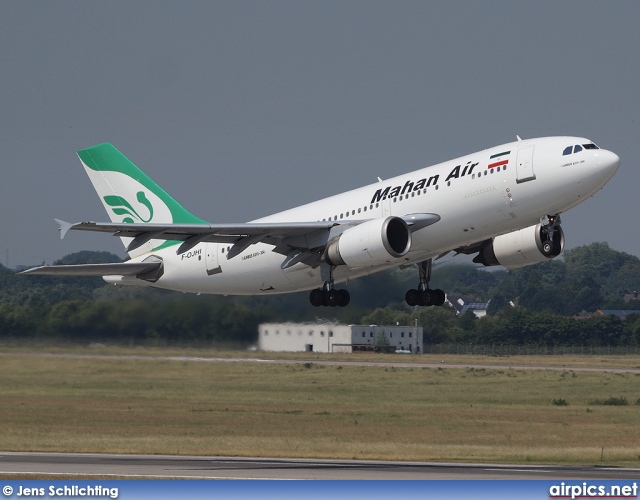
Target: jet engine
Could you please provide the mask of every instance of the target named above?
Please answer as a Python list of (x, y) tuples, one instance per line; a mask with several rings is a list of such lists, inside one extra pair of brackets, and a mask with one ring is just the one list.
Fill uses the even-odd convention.
[(488, 266), (501, 265), (507, 269), (511, 270), (545, 261), (554, 258), (562, 252), (564, 245), (564, 234), (560, 226), (556, 225), (552, 227), (552, 238), (549, 238), (548, 226), (536, 225), (495, 237), (484, 245), (473, 261)]
[(407, 254), (411, 246), (411, 233), (406, 222), (398, 217), (391, 216), (384, 218), (374, 219), (350, 228), (331, 240), (326, 247), (323, 258), (328, 263), (333, 266), (346, 265), (351, 268), (365, 267), (372, 266), (388, 262), (395, 258), (400, 258)]

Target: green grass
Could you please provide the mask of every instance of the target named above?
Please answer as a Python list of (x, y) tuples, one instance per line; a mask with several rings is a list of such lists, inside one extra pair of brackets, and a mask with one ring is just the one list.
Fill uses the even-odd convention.
[[(623, 465), (637, 467), (640, 450), (640, 405), (615, 406), (589, 404), (614, 397), (636, 402), (640, 394), (640, 375), (585, 372), (527, 370), (498, 366), (494, 369), (380, 367), (318, 364), (214, 363), (121, 358), (112, 359), (48, 357), (6, 350), (0, 358), (0, 449), (8, 451), (43, 451), (339, 458), (405, 460)], [(376, 360), (410, 359), (377, 355)], [(570, 405), (553, 404), (562, 399)]]
[(29, 342), (16, 344), (8, 343), (0, 343), (0, 355), (4, 353), (22, 353), (26, 354), (41, 353), (61, 354), (65, 353), (80, 354), (156, 356), (194, 356), (224, 358), (260, 358), (314, 361), (318, 360), (369, 361), (383, 361), (409, 363), (438, 363), (446, 361), (448, 363), (487, 364), (506, 366), (517, 366), (534, 365), (547, 366), (629, 368), (640, 369), (640, 356), (636, 355), (528, 355), (512, 356), (424, 354), (417, 356), (363, 352), (348, 354), (305, 352), (266, 353), (258, 351), (206, 348), (180, 347), (130, 347), (119, 345), (98, 345), (91, 347), (74, 343), (65, 343)]

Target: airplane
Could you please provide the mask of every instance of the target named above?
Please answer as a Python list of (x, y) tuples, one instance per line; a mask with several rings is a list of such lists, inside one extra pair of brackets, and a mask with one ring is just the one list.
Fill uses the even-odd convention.
[(62, 239), (70, 230), (106, 232), (121, 238), (130, 259), (122, 263), (42, 266), (22, 272), (26, 274), (102, 276), (109, 284), (142, 285), (185, 292), (236, 295), (277, 294), (310, 290), (309, 301), (314, 306), (346, 307), (351, 299), (348, 290), (335, 285), (397, 266), (418, 268), (418, 285), (405, 293), (405, 302), (411, 306), (443, 305), (446, 293), (430, 287), (433, 260), (452, 252), (477, 256), (472, 261), (486, 266), (501, 265), (509, 270), (546, 261), (560, 255), (564, 247), (564, 233), (560, 225), (560, 215), (594, 195), (613, 177), (620, 164), (620, 157), (585, 138), (566, 136), (525, 139), (515, 141), (394, 177), (246, 223), (222, 224), (207, 222), (188, 211), (112, 145), (106, 142), (77, 152), (79, 158), (112, 221), (69, 223), (56, 219)]

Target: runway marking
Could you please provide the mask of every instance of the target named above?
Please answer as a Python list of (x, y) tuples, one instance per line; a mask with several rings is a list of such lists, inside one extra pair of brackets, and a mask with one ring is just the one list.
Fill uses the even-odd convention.
[(397, 362), (393, 361), (389, 362), (346, 360), (291, 359), (237, 358), (239, 357), (229, 358), (189, 356), (158, 356), (124, 355), (86, 354), (58, 353), (0, 353), (0, 356), (14, 356), (57, 357), (77, 359), (134, 360), (196, 362), (218, 363), (223, 362), (240, 363), (245, 362), (279, 364), (297, 364), (312, 363), (320, 365), (371, 366), (393, 366), (399, 368), (425, 368), (484, 369), (523, 370), (593, 372), (628, 373), (640, 373), (640, 368), (612, 367), (566, 366), (548, 365), (520, 365), (445, 363), (423, 362)]
[[(0, 477), (38, 478), (42, 477), (75, 478), (133, 479), (216, 480), (262, 480), (267, 481), (284, 480), (335, 479), (461, 479), (499, 477), (503, 479), (549, 478), (577, 479), (594, 476), (611, 479), (616, 478), (637, 478), (640, 469), (577, 467), (538, 465), (529, 466), (520, 464), (436, 463), (432, 462), (332, 461), (309, 459), (234, 457), (98, 454), (23, 452), (1, 452), (0, 465)], [(51, 463), (52, 471), (38, 470), (44, 464), (43, 460)], [(264, 477), (258, 472), (269, 472), (270, 477)], [(229, 475), (214, 475), (213, 472), (223, 472)], [(4, 470), (3, 464), (14, 470)], [(231, 467), (220, 470), (225, 464)]]
[(299, 479), (292, 479), (248, 477), (218, 476), (184, 475), (185, 476), (177, 475), (129, 474), (101, 473), (93, 473), (53, 472), (32, 472), (0, 471), (0, 474), (27, 475), (40, 475), (63, 476), (78, 476), (115, 477), (138, 478), (150, 478), (173, 479), (202, 479), (225, 480), (245, 480), (268, 481), (299, 481)]
[[(543, 470), (529, 469), (508, 469), (509, 472), (525, 472), (530, 473), (528, 472), (541, 473), (551, 473), (556, 471), (544, 469)], [(497, 468), (488, 468), (483, 470), (495, 472), (496, 471), (504, 472), (505, 471), (504, 467), (503, 469)]]

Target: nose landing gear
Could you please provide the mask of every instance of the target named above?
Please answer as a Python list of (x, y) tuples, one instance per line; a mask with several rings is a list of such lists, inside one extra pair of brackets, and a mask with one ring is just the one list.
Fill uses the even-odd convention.
[(541, 252), (547, 257), (551, 258), (557, 256), (562, 250), (562, 234), (560, 228), (560, 215), (550, 216), (547, 215), (541, 218), (541, 230), (540, 232), (542, 241), (540, 248)]

